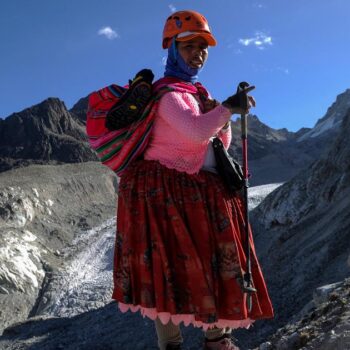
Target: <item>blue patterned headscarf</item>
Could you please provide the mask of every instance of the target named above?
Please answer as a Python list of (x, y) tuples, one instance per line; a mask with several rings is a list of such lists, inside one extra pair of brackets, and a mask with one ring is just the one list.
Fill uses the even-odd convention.
[(168, 56), (164, 76), (168, 76), (177, 77), (185, 81), (193, 83), (197, 82), (199, 72), (201, 71), (201, 68), (193, 68), (187, 65), (184, 60), (179, 53), (177, 47), (175, 37), (172, 40), (171, 46), (168, 49)]

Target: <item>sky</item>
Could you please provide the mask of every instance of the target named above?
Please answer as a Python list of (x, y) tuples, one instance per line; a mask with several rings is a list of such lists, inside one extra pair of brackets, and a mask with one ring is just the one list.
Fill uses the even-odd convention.
[(151, 68), (158, 79), (163, 76), (167, 51), (161, 48), (162, 32), (166, 18), (174, 11), (189, 9), (200, 12), (207, 18), (218, 45), (209, 49), (208, 61), (200, 74), (199, 79), (217, 100), (222, 101), (235, 92), (238, 83), (244, 80), (257, 87), (252, 93), (258, 104), (252, 111), (264, 123), (275, 129), (286, 128), (291, 131), (296, 131), (303, 127), (313, 127), (319, 118), (323, 117), (338, 95), (350, 87), (350, 35), (349, 24), (350, 0), (191, 0), (185, 1), (147, 0), (0, 0), (0, 117), (4, 118), (51, 97), (59, 97), (69, 109), (81, 98), (98, 89), (113, 83), (124, 85), (142, 68)]

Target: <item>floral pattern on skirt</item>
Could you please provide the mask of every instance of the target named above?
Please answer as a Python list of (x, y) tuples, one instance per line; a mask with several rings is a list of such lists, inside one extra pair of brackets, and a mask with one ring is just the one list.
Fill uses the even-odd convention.
[(140, 308), (156, 310), (157, 313), (167, 313), (173, 316), (189, 315), (201, 325), (215, 325), (220, 319), (221, 325), (224, 319), (232, 326), (232, 321), (252, 320), (273, 317), (273, 309), (256, 255), (251, 232), (250, 236), (252, 276), (257, 293), (253, 293), (253, 304), (252, 311), (248, 313), (245, 295), (242, 291), (242, 283), (246, 265), (246, 259), (243, 246), (245, 242), (243, 204), (239, 195), (229, 195), (218, 175), (203, 171), (193, 175), (167, 168), (156, 161), (139, 160), (130, 165), (120, 180), (119, 189), (117, 223), (114, 263), (114, 287), (113, 298), (121, 303)]

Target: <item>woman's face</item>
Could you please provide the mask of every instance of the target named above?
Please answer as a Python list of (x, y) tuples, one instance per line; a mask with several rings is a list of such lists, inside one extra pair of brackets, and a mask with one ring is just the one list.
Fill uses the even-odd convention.
[(178, 42), (178, 51), (179, 53), (186, 63), (186, 64), (192, 68), (201, 68), (204, 64), (208, 56), (208, 45), (205, 39), (201, 37), (197, 37), (188, 41)]

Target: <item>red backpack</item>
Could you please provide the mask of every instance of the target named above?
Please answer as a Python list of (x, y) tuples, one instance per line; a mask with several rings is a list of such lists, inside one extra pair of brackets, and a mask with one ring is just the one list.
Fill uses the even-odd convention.
[(140, 156), (143, 152), (148, 142), (159, 100), (164, 93), (173, 90), (169, 87), (165, 86), (160, 88), (153, 94), (144, 110), (137, 117), (133, 122), (125, 127), (115, 130), (111, 130), (106, 127), (106, 118), (109, 112), (128, 92), (128, 87), (123, 87), (113, 84), (90, 94), (88, 105), (86, 130), (90, 145), (96, 152), (102, 163), (110, 168), (119, 176), (121, 176), (130, 162)]

